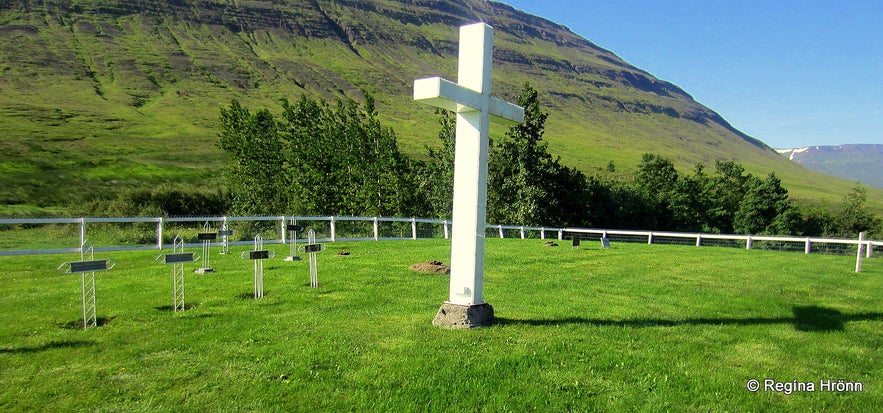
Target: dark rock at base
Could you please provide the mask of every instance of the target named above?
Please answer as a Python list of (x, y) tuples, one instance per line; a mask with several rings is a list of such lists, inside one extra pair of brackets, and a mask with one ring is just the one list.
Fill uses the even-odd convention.
[(548, 247), (555, 247), (559, 246), (558, 244), (552, 241), (549, 241), (543, 244), (545, 245), (543, 246)]
[(494, 313), (493, 308), (490, 304), (486, 303), (470, 306), (453, 304), (446, 301), (441, 307), (432, 323), (434, 325), (446, 328), (455, 329), (468, 329), (492, 325), (494, 321)]

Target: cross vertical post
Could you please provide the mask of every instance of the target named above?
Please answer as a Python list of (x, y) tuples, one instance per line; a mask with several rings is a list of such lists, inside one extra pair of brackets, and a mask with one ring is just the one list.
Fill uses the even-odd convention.
[(483, 299), (484, 254), (487, 198), (489, 127), (490, 120), (505, 124), (521, 123), (524, 117), (523, 108), (490, 96), (493, 29), (484, 22), (460, 27), (458, 84), (438, 77), (415, 80), (414, 99), (419, 102), (456, 112), (456, 127), (450, 287), (448, 299), (439, 311), (433, 324), (455, 328), (470, 328), (488, 324), (493, 321), (493, 309)]

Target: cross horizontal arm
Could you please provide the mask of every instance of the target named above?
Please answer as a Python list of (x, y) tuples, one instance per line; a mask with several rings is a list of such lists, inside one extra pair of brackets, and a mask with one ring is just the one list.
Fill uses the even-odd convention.
[(524, 109), (519, 106), (494, 97), (490, 97), (490, 102), (489, 109), (491, 116), (491, 120), (497, 123), (505, 126), (509, 126), (522, 123), (524, 120)]
[(490, 113), (492, 121), (505, 125), (521, 123), (524, 117), (523, 108), (494, 97), (487, 97), (477, 92), (439, 77), (428, 78), (415, 80), (414, 87), (414, 100), (426, 104), (455, 112), (465, 112), (482, 110), (484, 98), (489, 100), (487, 109)]

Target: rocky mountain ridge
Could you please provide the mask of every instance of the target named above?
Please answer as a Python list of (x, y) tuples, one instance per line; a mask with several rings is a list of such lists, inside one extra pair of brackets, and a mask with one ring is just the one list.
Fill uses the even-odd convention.
[(777, 149), (776, 151), (787, 158), (813, 170), (852, 181), (856, 181), (879, 188), (883, 188), (883, 145), (877, 144), (846, 144), (833, 146), (814, 146), (792, 149)]
[[(527, 81), (540, 92), (545, 109), (551, 113), (546, 133), (552, 152), (561, 155), (564, 162), (591, 174), (602, 173), (612, 161), (626, 175), (644, 153), (656, 153), (671, 158), (685, 170), (700, 162), (710, 166), (717, 160), (737, 160), (753, 173), (776, 172), (784, 181), (810, 193), (828, 194), (836, 181), (806, 176), (804, 171), (782, 160), (771, 148), (733, 128), (718, 114), (694, 101), (687, 92), (634, 66), (558, 24), (490, 0), (251, 0), (128, 0), (11, 0), (0, 4), (0, 126), (5, 132), (0, 138), (4, 173), (0, 177), (0, 203), (7, 205), (24, 203), (56, 205), (71, 202), (63, 187), (87, 187), (104, 192), (148, 185), (182, 185), (217, 186), (223, 157), (216, 144), (217, 110), (235, 98), (252, 107), (278, 110), (279, 99), (296, 99), (301, 93), (326, 99), (351, 98), (361, 102), (366, 92), (375, 97), (381, 119), (396, 130), (402, 150), (417, 158), (436, 142), (437, 126), (432, 109), (411, 100), (413, 80), (434, 75), (456, 80), (457, 26), (483, 20), (495, 28), (493, 94), (512, 101)], [(499, 139), (503, 130), (491, 130)]]

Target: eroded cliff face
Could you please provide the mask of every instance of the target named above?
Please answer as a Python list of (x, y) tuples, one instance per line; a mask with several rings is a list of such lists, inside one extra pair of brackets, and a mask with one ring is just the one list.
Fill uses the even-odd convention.
[(496, 2), (475, 0), (13, 0), (0, 3), (0, 124), (7, 132), (0, 143), (10, 160), (23, 159), (35, 149), (70, 157), (71, 140), (77, 140), (84, 151), (115, 159), (138, 157), (151, 166), (162, 162), (153, 141), (178, 140), (179, 150), (200, 154), (210, 164), (220, 160), (215, 143), (218, 108), (234, 98), (259, 107), (276, 107), (280, 99), (294, 99), (304, 93), (332, 101), (342, 97), (362, 100), (366, 92), (375, 96), (381, 117), (400, 134), (405, 153), (416, 153), (435, 141), (436, 131), (431, 109), (411, 102), (413, 79), (434, 76), (457, 79), (458, 26), (483, 20), (495, 28), (493, 94), (513, 101), (526, 82), (541, 92), (544, 107), (554, 114), (547, 137), (566, 162), (586, 170), (614, 159), (624, 165), (638, 162), (640, 152), (678, 152), (677, 157), (686, 164), (732, 158), (751, 164), (745, 157), (767, 152), (778, 158), (766, 145), (737, 131), (713, 111), (695, 102), (685, 91), (623, 61), (614, 54), (571, 32), (565, 27)]
[[(133, 0), (129, 1), (96, 0), (90, 1), (24, 0), (8, 2), (1, 8), (8, 20), (0, 31), (17, 42), (3, 42), (9, 65), (45, 67), (89, 77), (101, 83), (101, 75), (119, 78), (110, 72), (131, 72), (138, 89), (149, 91), (176, 79), (196, 76), (204, 81), (219, 82), (243, 92), (253, 89), (256, 81), (282, 78), (303, 89), (310, 85), (335, 91), (363, 89), (373, 84), (357, 78), (329, 80), (329, 69), (340, 76), (348, 62), (328, 62), (314, 42), (327, 41), (323, 47), (342, 48), (352, 54), (346, 60), (363, 61), (385, 74), (373, 80), (413, 78), (410, 69), (452, 65), (441, 61), (457, 56), (456, 26), (482, 20), (496, 27), (499, 38), (495, 54), (498, 73), (514, 72), (520, 80), (532, 76), (557, 77), (574, 82), (548, 89), (559, 96), (608, 105), (608, 110), (668, 114), (689, 119), (720, 121), (699, 105), (673, 105), (640, 98), (640, 92), (619, 96), (595, 91), (623, 87), (691, 104), (691, 97), (678, 87), (655, 78), (557, 24), (498, 3), (477, 0), (347, 1), (310, 0), (306, 1)], [(502, 88), (507, 94), (519, 86), (501, 75)], [(293, 49), (314, 50), (307, 63), (300, 59), (306, 56)], [(311, 70), (295, 70), (298, 65), (309, 66)], [(337, 50), (326, 57), (340, 59)], [(110, 58), (118, 58), (118, 64), (108, 64)], [(286, 54), (272, 57), (274, 49)], [(548, 53), (549, 46), (558, 49), (556, 53)], [(398, 91), (402, 85), (396, 84), (391, 91)], [(378, 91), (387, 91), (381, 83)]]

